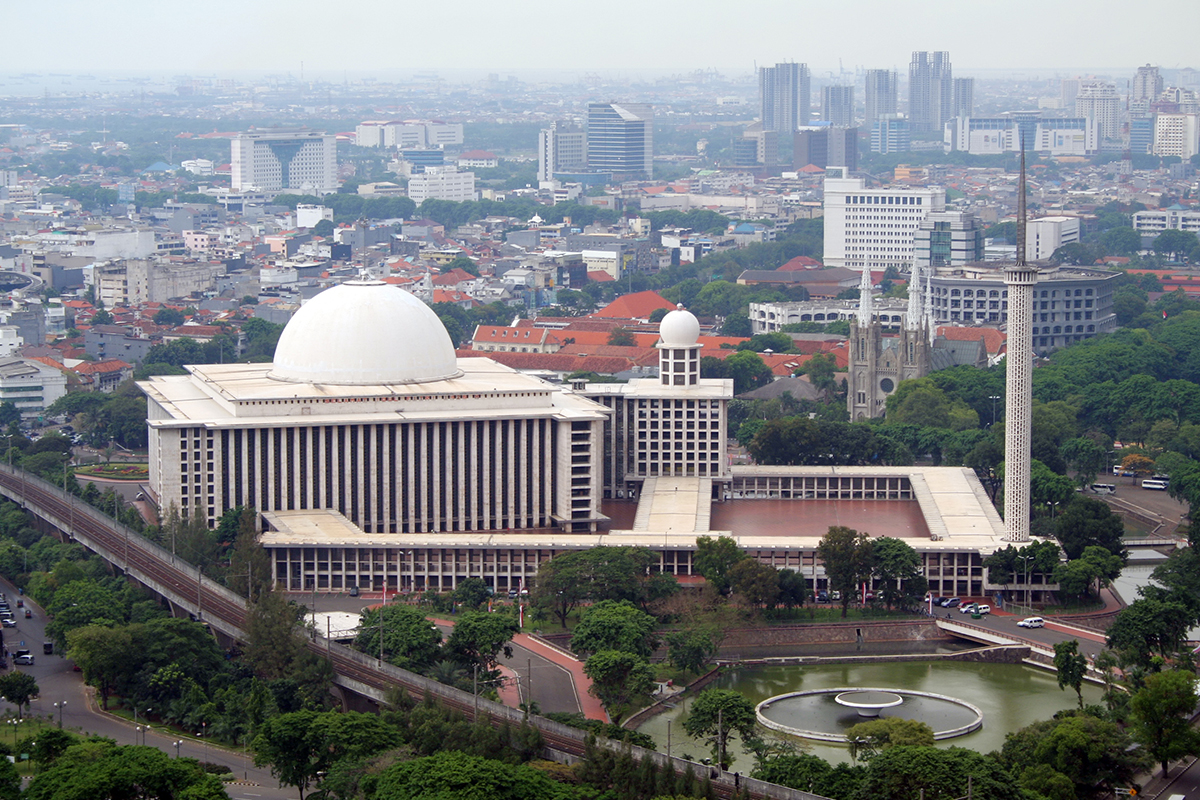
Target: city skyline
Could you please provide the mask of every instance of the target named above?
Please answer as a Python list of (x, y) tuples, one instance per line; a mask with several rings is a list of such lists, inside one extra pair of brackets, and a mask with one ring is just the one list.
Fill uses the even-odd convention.
[[(212, 0), (202, 19), (182, 17), (174, 7), (142, 0), (124, 0), (118, 11), (73, 0), (50, 8), (41, 4), (13, 5), (5, 10), (11, 30), (24, 32), (9, 45), (1, 72), (12, 76), (49, 70), (188, 72), (284, 72), (327, 81), (351, 73), (406, 71), (572, 71), (633, 73), (697, 69), (746, 70), (783, 61), (808, 62), (815, 79), (835, 69), (902, 68), (914, 50), (955, 51), (955, 71), (1020, 70), (1129, 70), (1149, 59), (1167, 69), (1195, 66), (1189, 32), (1200, 26), (1200, 7), (1189, 0), (1165, 0), (1146, 15), (1128, 15), (1126, 5), (1107, 0), (1088, 5), (1090, 16), (1082, 21), (1072, 6), (1047, 6), (1019, 0), (1000, 13), (983, 14), (943, 0), (928, 0), (905, 16), (880, 0), (862, 0), (832, 8), (762, 0), (750, 9), (763, 24), (730, 25), (728, 7), (706, 0), (687, 3), (670, 0), (649, 7), (624, 0), (606, 6), (604, 15), (554, 7), (542, 0), (527, 0), (502, 17), (478, 0), (406, 9), (403, 30), (385, 24), (355, 25), (353, 19), (385, 21), (393, 7), (375, 0), (360, 3), (345, 25), (320, 24), (317, 40), (311, 26), (331, 16), (328, 5), (308, 0), (247, 4)], [(538, 44), (563, 43), (585, 30), (588, 41), (605, 43), (596, 49), (572, 50), (570, 65), (556, 64)], [(687, 29), (689, 56), (665, 45), (660, 32), (667, 23)], [(845, 35), (798, 37), (791, 21), (809, 31), (843, 31)], [(860, 21), (886, 16), (888, 24), (862, 31)], [(195, 27), (212, 24), (212, 35), (200, 35)], [(175, 31), (181, 21), (190, 26), (188, 36)], [(528, 26), (530, 15), (538, 17), (538, 26)]]

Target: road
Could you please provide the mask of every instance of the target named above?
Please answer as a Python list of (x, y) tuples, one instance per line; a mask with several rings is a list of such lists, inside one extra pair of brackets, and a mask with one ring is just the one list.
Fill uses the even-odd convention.
[[(107, 737), (125, 746), (143, 742), (167, 753), (227, 765), (240, 780), (238, 784), (227, 785), (226, 790), (233, 800), (293, 800), (299, 797), (297, 790), (278, 787), (278, 781), (265, 769), (256, 768), (245, 756), (168, 730), (156, 721), (141, 735), (133, 723), (101, 712), (96, 707), (80, 673), (73, 671), (73, 663), (58, 654), (47, 656), (42, 653), (46, 616), (43, 610), (29, 598), (22, 597), (10, 582), (0, 578), (0, 591), (5, 592), (17, 618), (18, 627), (3, 629), (5, 645), (13, 652), (24, 646), (35, 653), (35, 663), (27, 667), (14, 667), (10, 659), (8, 669), (19, 669), (33, 675), (38, 683), (41, 695), (30, 703), (26, 715), (57, 720), (61, 711), (62, 727), (68, 730)], [(23, 736), (20, 726), (10, 723), (16, 715), (14, 706), (6, 703), (6, 723), (12, 730), (0, 732), (18, 739)], [(18, 597), (22, 598), (33, 614), (28, 620), (15, 605)], [(183, 740), (178, 750), (174, 743)]]
[[(514, 642), (512, 658), (501, 658), (500, 665), (514, 675), (519, 686), (520, 700), (524, 702), (532, 686), (532, 698), (544, 713), (558, 712), (579, 713), (583, 711), (573, 679), (568, 671), (546, 658)], [(380, 604), (382, 599), (378, 594), (356, 597), (338, 593), (291, 593), (289, 599), (318, 613), (333, 612), (360, 612), (362, 608)], [(451, 626), (439, 625), (445, 638), (451, 633)]]

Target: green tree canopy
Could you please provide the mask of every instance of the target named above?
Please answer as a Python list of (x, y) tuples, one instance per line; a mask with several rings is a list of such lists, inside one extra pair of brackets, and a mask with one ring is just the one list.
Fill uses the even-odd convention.
[(823, 564), (831, 589), (841, 592), (842, 616), (846, 618), (849, 605), (861, 583), (870, 577), (874, 562), (874, 543), (867, 535), (844, 526), (832, 526), (818, 544), (817, 553)]
[(735, 733), (744, 743), (753, 738), (756, 721), (753, 703), (743, 695), (736, 691), (708, 688), (701, 692), (694, 701), (684, 722), (685, 731), (694, 738), (701, 738), (710, 745), (713, 755), (722, 765), (727, 766), (731, 760), (727, 750), (729, 741)]
[(385, 660), (404, 669), (420, 672), (436, 661), (441, 652), (442, 636), (436, 625), (430, 622), (419, 609), (408, 605), (390, 604), (381, 607), (368, 609), (362, 616), (354, 645), (356, 649), (371, 655), (383, 654)]
[(584, 665), (585, 674), (593, 681), (589, 692), (602, 701), (614, 723), (618, 723), (631, 707), (647, 700), (654, 685), (654, 671), (644, 657), (633, 652), (618, 650), (600, 650), (589, 656)]
[(585, 609), (571, 639), (571, 647), (575, 652), (589, 654), (604, 651), (616, 651), (632, 653), (647, 659), (658, 645), (653, 635), (656, 625), (655, 619), (627, 601), (603, 600)]
[(1146, 676), (1144, 685), (1134, 693), (1130, 701), (1133, 725), (1132, 730), (1133, 738), (1144, 746), (1150, 755), (1161, 764), (1163, 778), (1167, 777), (1170, 762), (1188, 756), (1200, 755), (1200, 734), (1191, 726), (1191, 719), (1199, 701), (1195, 687), (1196, 677), (1191, 671), (1171, 670)]

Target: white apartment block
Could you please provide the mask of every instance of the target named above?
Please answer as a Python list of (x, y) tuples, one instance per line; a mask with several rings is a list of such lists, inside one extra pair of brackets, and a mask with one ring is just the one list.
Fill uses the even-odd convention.
[(203, 176), (210, 176), (214, 174), (214, 164), (211, 160), (203, 159), (193, 159), (191, 160), (185, 160), (181, 162), (181, 168), (192, 174)]
[[(1020, 120), (1014, 117), (978, 118), (957, 117), (947, 122), (944, 134), (944, 146), (948, 152), (954, 150), (968, 152), (974, 155), (997, 154), (1020, 151)], [(1078, 117), (1074, 118), (1050, 118), (1039, 120), (1034, 128), (1030, 148), (1036, 152), (1047, 153), (1052, 156), (1093, 155), (1100, 149), (1099, 124), (1093, 119)]]
[(312, 228), (319, 222), (323, 220), (333, 221), (333, 209), (322, 206), (307, 204), (298, 204), (296, 210), (296, 226), (299, 228)]
[(1200, 211), (1189, 211), (1176, 206), (1164, 209), (1157, 209), (1135, 212), (1132, 216), (1133, 228), (1143, 234), (1156, 234), (1169, 229), (1191, 231), (1200, 234)]
[(824, 262), (827, 267), (840, 267), (859, 270), (885, 270), (889, 265), (906, 271), (912, 263), (914, 255), (914, 235), (927, 214), (945, 210), (945, 191), (939, 187), (869, 189), (864, 178), (827, 178), (824, 182)]
[(538, 169), (537, 178), (539, 182), (551, 181), (556, 172), (581, 172), (587, 169), (587, 140), (585, 131), (581, 128), (565, 122), (555, 122), (551, 128), (543, 129), (539, 132), (538, 147)]
[(66, 394), (67, 378), (62, 371), (35, 361), (13, 357), (0, 359), (0, 396), (5, 401), (12, 402), (25, 418), (35, 417), (47, 407)]
[(1186, 161), (1200, 152), (1200, 117), (1194, 114), (1157, 114), (1155, 118), (1154, 141), (1152, 147), (1153, 154), (1160, 156), (1177, 156)]
[(1075, 115), (1095, 120), (1101, 141), (1108, 139), (1115, 139), (1119, 137), (1121, 120), (1120, 111), (1121, 102), (1114, 85), (1100, 82), (1092, 82), (1081, 86), (1078, 94), (1075, 99)]
[(335, 135), (304, 129), (286, 130), (258, 130), (241, 134), (231, 141), (232, 191), (269, 191), (320, 195), (336, 191), (338, 185)]
[(400, 148), (421, 147), (439, 147), (463, 144), (463, 125), (432, 121), (426, 122), (389, 120), (391, 121), (365, 121), (356, 126), (356, 145), (364, 147)]
[(1030, 220), (1026, 227), (1026, 259), (1030, 261), (1048, 260), (1058, 248), (1080, 240), (1080, 226), (1078, 217), (1056, 216), (1049, 216)]
[(437, 199), (457, 202), (472, 201), (476, 199), (474, 172), (461, 172), (454, 166), (443, 167), (427, 167), (424, 173), (415, 175), (410, 179), (408, 187), (409, 197), (418, 205), (426, 199)]

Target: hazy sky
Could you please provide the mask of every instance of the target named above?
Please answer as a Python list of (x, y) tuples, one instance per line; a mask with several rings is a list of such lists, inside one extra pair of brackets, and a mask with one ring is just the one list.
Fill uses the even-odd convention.
[(569, 74), (708, 69), (735, 74), (782, 60), (806, 61), (818, 76), (839, 66), (907, 68), (911, 50), (948, 50), (956, 73), (998, 69), (1059, 71), (1121, 69), (1148, 62), (1171, 68), (1200, 65), (1200, 0), (1153, 0), (1144, 6), (1124, 0), (1005, 0), (995, 3), (955, 0), (604, 0), (593, 2), (574, 0), (346, 0), (205, 0), (189, 3), (172, 0), (0, 0), (5, 42), (0, 49), (0, 74), (117, 70), (203, 74), (226, 72), (298, 73), (303, 61), (307, 77), (378, 71), (515, 71), (557, 69)]

